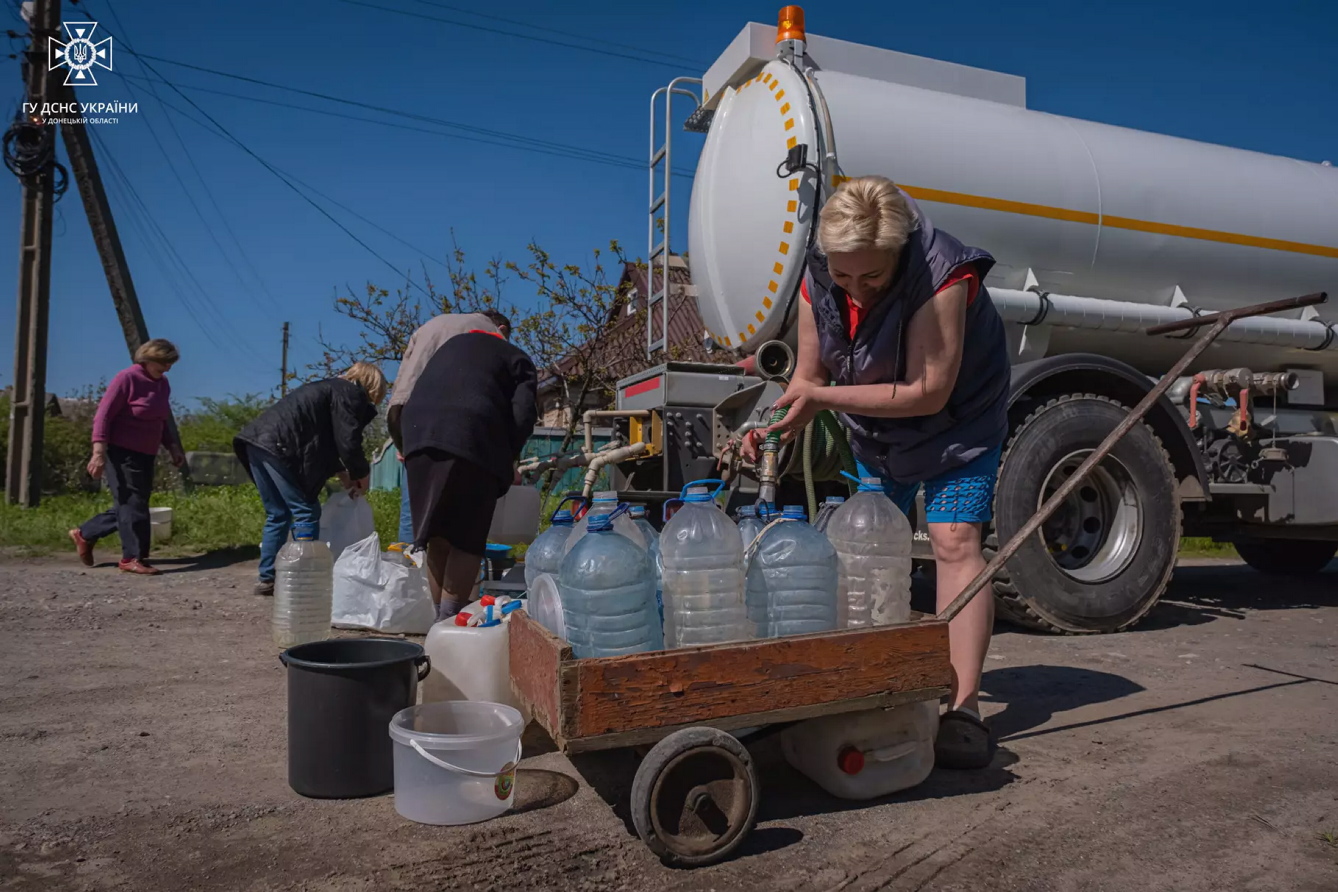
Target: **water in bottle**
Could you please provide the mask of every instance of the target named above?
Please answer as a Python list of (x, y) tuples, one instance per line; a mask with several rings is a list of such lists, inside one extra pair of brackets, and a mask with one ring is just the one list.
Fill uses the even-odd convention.
[(908, 622), (910, 617), (910, 580), (912, 568), (911, 552), (913, 533), (909, 520), (884, 493), (881, 481), (876, 478), (861, 479), (858, 492), (832, 514), (825, 533), (837, 552), (840, 569), (840, 602), (845, 618), (844, 628), (853, 628)]
[(755, 505), (743, 505), (736, 512), (738, 527), (743, 547), (746, 551), (756, 537), (761, 531), (764, 525), (758, 518), (758, 513)]
[(821, 532), (825, 532), (830, 521), (831, 514), (846, 501), (845, 497), (839, 496), (828, 496), (820, 508), (814, 522), (814, 527)]
[(603, 513), (590, 518), (586, 534), (563, 559), (558, 583), (568, 641), (576, 658), (616, 656), (663, 649), (663, 635), (656, 604), (654, 570), (646, 550), (613, 530), (614, 518)]
[(661, 622), (663, 623), (662, 567), (660, 559), (659, 533), (648, 519), (645, 506), (636, 505), (631, 507), (629, 515), (646, 540), (648, 554), (655, 569), (656, 581), (656, 597), (657, 607)]
[(554, 513), (550, 527), (537, 537), (526, 551), (524, 565), (524, 577), (527, 589), (531, 587), (539, 575), (546, 573), (557, 577), (564, 552), (565, 541), (573, 534), (574, 522), (572, 512), (564, 509)]
[(272, 619), (273, 642), (282, 649), (330, 637), (333, 587), (333, 558), (327, 544), (318, 540), (318, 523), (304, 523), (294, 525), (292, 538), (280, 550), (276, 558), (276, 575)]
[(838, 569), (836, 552), (825, 536), (807, 523), (802, 506), (785, 506), (783, 520), (763, 533), (756, 543), (747, 571), (747, 596), (748, 612), (758, 638), (775, 637), (830, 631), (838, 629)]
[(738, 528), (716, 504), (710, 490), (704, 485), (693, 484), (684, 489), (682, 506), (665, 525), (661, 533), (660, 545), (663, 570), (664, 625), (666, 646), (671, 648), (745, 640), (753, 637), (744, 599), (743, 550)]
[[(573, 531), (563, 547), (564, 556), (569, 553), (576, 544), (587, 532), (589, 519), (601, 515), (613, 515), (619, 506), (617, 492), (608, 491), (595, 493), (591, 501), (590, 507), (585, 516), (575, 523)], [(641, 532), (626, 513), (621, 513), (614, 518), (614, 530), (628, 538), (640, 547), (646, 548), (647, 544)]]

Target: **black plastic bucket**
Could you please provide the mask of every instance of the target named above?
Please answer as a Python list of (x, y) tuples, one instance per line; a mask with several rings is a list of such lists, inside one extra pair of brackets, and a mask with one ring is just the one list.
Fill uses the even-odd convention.
[(394, 790), (393, 744), (387, 732), (394, 714), (417, 703), (417, 684), (428, 675), (429, 661), (421, 645), (399, 639), (353, 638), (328, 640), (295, 646), (279, 655), (288, 671), (288, 782), (295, 792), (311, 798), (353, 798), (378, 795)]

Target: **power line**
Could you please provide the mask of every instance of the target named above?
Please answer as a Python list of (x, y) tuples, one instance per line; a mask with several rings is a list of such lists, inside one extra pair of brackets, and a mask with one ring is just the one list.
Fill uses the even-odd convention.
[[(278, 309), (278, 303), (244, 249), (190, 152), (169, 116), (165, 116), (166, 121), (219, 219), (244, 263), (269, 301), (270, 307), (264, 307), (253, 293), (253, 283), (247, 281), (222, 245), (212, 227), (196, 202), (148, 117), (143, 120), (172, 172), (218, 250), (220, 254), (231, 269), (248, 297), (261, 309)], [(130, 48), (128, 31), (123, 24), (115, 7), (108, 0), (105, 4), (121, 34), (120, 39)], [(144, 81), (155, 98), (161, 101), (154, 82), (146, 77)], [(138, 99), (131, 87), (132, 98)]]
[[(444, 268), (450, 268), (447, 264), (433, 256), (430, 252), (408, 241), (318, 189), (290, 172), (276, 166), (276, 169), (295, 182), (303, 186), (311, 192), (338, 207), (401, 244), (431, 260)], [(172, 111), (221, 139), (228, 139), (225, 135), (193, 117), (189, 114), (166, 100), (160, 98), (159, 102), (167, 109)]]
[[(515, 148), (644, 171), (646, 167), (646, 160), (505, 132), (466, 124), (294, 87), (171, 59), (127, 51), (142, 61), (147, 60), (350, 106), (492, 138), (474, 140)], [(329, 111), (302, 106), (290, 105), (271, 100), (194, 86), (188, 88), (266, 104), (277, 105), (338, 117), (342, 116)], [(353, 120), (390, 125), (386, 122), (349, 116)], [(674, 171), (675, 176), (691, 178), (695, 175), (687, 171)], [(439, 133), (438, 135), (468, 138), (452, 134)]]
[[(220, 123), (205, 111), (179, 88), (166, 78), (151, 65), (143, 61), (145, 57), (141, 56), (140, 60), (149, 70), (216, 127), (231, 141), (277, 177), (296, 194), (329, 220), (369, 253), (398, 274), (400, 271), (397, 267), (345, 226), (326, 210), (296, 187), (289, 179), (238, 139)], [(410, 278), (411, 283), (426, 295), (430, 297), (429, 293)]]
[[(420, 4), (485, 19), (542, 31), (548, 34), (569, 37), (595, 44), (617, 47), (621, 50), (635, 49), (624, 44), (591, 37), (579, 33), (555, 29), (548, 26), (538, 26), (523, 21), (480, 12), (431, 0), (413, 0)], [(639, 50), (648, 54), (667, 60), (671, 59), (704, 69), (709, 67), (709, 63), (674, 54)]]
[(573, 43), (529, 35), (507, 30), (395, 8), (382, 6), (357, 0), (339, 0), (349, 5), (358, 6), (390, 13), (502, 35), (544, 44), (563, 47), (601, 55), (681, 70), (681, 64), (666, 61), (662, 58), (645, 57), (612, 50), (602, 50)]

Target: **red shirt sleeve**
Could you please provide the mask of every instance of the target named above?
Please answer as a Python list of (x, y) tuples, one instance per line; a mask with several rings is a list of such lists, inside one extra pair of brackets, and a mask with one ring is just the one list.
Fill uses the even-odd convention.
[(973, 264), (967, 263), (957, 268), (949, 277), (936, 293), (937, 294), (962, 281), (967, 282), (968, 306), (973, 302), (979, 289), (979, 276)]
[(807, 290), (806, 277), (801, 280), (801, 286), (800, 290), (803, 300), (811, 305), (811, 298)]

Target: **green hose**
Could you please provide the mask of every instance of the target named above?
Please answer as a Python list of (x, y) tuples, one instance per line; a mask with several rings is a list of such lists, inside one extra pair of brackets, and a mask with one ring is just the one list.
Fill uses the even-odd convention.
[(816, 520), (817, 508), (817, 501), (813, 468), (813, 454), (816, 424), (811, 423), (805, 427), (803, 435), (803, 471), (808, 510), (808, 515), (811, 521)]
[[(823, 427), (831, 443), (833, 443), (839, 455), (842, 468), (845, 472), (853, 476), (858, 476), (857, 465), (846, 435), (845, 431), (836, 417), (830, 410), (823, 410), (817, 414), (816, 419)], [(850, 487), (851, 494), (855, 493), (855, 485), (846, 478), (842, 478)]]

